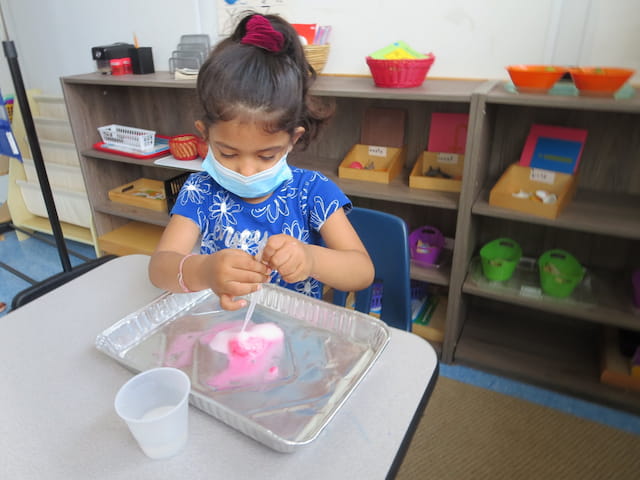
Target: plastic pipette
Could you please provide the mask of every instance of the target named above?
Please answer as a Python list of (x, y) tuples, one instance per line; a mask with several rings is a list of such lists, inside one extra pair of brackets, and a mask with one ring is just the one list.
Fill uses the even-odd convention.
[[(243, 334), (253, 314), (256, 306), (257, 300), (257, 292), (254, 292), (251, 297), (250, 303), (246, 313), (242, 328), (239, 334)], [(256, 254), (256, 258), (259, 262), (261, 259), (263, 250), (266, 245), (268, 236), (266, 232), (264, 236), (258, 245), (258, 249)]]

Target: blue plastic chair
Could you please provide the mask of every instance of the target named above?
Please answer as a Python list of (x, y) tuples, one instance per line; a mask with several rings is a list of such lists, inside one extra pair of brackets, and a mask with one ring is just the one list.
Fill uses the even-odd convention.
[[(403, 219), (391, 214), (369, 209), (354, 207), (348, 217), (368, 251), (375, 268), (375, 277), (374, 284), (382, 283), (382, 302), (381, 319), (390, 326), (411, 332), (411, 313), (410, 258), (407, 227)], [(355, 309), (361, 312), (370, 313), (373, 289), (373, 285), (368, 288), (355, 293)], [(346, 302), (347, 293), (335, 289), (333, 299), (334, 304), (344, 306)]]

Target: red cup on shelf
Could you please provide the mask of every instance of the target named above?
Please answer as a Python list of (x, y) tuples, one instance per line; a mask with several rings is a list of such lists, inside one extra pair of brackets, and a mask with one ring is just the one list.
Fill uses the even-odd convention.
[(114, 75), (122, 75), (125, 73), (124, 70), (123, 62), (121, 58), (117, 59), (110, 59), (111, 74)]
[(121, 59), (122, 61), (123, 73), (126, 74), (131, 74), (133, 73), (132, 62), (130, 57), (125, 57)]

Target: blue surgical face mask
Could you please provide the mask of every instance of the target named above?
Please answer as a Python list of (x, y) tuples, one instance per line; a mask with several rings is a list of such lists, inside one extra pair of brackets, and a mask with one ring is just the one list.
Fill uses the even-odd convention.
[(249, 176), (245, 176), (223, 166), (220, 162), (216, 160), (210, 147), (208, 153), (202, 164), (204, 170), (221, 186), (227, 190), (242, 198), (257, 198), (265, 196), (273, 192), (284, 182), (292, 178), (292, 172), (286, 161), (288, 153), (285, 154), (279, 161), (269, 168), (253, 175)]

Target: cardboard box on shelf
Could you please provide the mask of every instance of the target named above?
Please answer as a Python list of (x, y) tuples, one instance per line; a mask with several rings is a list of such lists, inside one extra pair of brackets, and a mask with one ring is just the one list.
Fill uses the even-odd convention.
[(423, 152), (418, 158), (410, 174), (409, 181), (410, 188), (417, 188), (442, 191), (457, 192), (461, 191), (464, 162), (464, 155), (449, 153)]
[(404, 145), (404, 128), (406, 114), (404, 110), (384, 108), (370, 108), (365, 113), (361, 134), (360, 143), (353, 146), (340, 164), (338, 171), (339, 178), (343, 178), (381, 183), (390, 183), (403, 169), (406, 159), (406, 151)]
[(469, 114), (461, 113), (432, 113), (429, 128), (429, 137), (426, 151), (421, 154), (416, 161), (409, 177), (409, 187), (418, 188), (442, 191), (457, 192), (461, 191)]
[[(489, 200), (489, 205), (501, 207), (551, 219), (555, 219), (566, 206), (574, 196), (577, 186), (577, 176), (563, 173), (537, 169), (512, 163), (491, 190)], [(555, 195), (555, 201), (546, 203), (536, 195), (536, 191), (544, 191), (548, 195)]]
[(339, 177), (343, 178), (373, 182), (380, 183), (390, 183), (400, 172), (403, 168), (405, 162), (406, 154), (403, 148), (386, 147), (372, 146), (360, 144), (356, 144), (351, 149), (339, 167)]
[(577, 172), (587, 135), (587, 130), (581, 129), (534, 124), (530, 130), (517, 165), (510, 165), (491, 191), (489, 204), (547, 218), (555, 219), (572, 199), (577, 187)]

